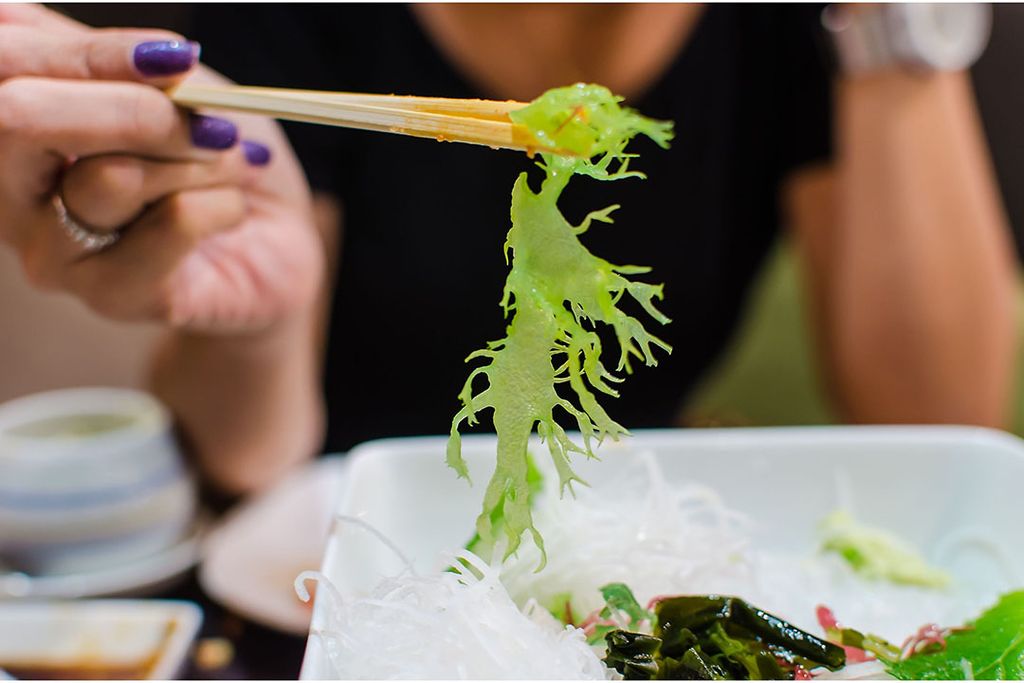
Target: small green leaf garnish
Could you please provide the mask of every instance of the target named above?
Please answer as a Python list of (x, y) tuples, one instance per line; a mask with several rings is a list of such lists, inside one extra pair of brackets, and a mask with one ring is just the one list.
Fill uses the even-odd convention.
[(642, 607), (626, 584), (622, 583), (612, 583), (601, 588), (601, 592), (606, 604), (601, 616), (608, 618), (615, 612), (621, 612), (627, 615), (631, 623), (638, 624), (644, 621), (654, 622), (654, 613)]
[(655, 621), (654, 613), (640, 605), (629, 587), (623, 583), (612, 583), (604, 586), (600, 589), (606, 605), (598, 612), (599, 620), (588, 640), (591, 644), (601, 643), (609, 632), (628, 627), (632, 630), (650, 630)]

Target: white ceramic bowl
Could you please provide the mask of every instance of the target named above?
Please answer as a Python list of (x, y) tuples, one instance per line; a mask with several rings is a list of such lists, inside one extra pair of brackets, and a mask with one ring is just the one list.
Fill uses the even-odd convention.
[[(728, 506), (785, 533), (772, 538), (772, 548), (800, 552), (816, 547), (817, 523), (842, 500), (854, 506), (863, 522), (891, 530), (921, 549), (929, 560), (985, 593), (997, 585), (1019, 586), (1024, 579), (1024, 546), (1019, 542), (1024, 503), (1017, 484), (1024, 481), (1024, 441), (1004, 433), (978, 428), (937, 426), (933, 427), (839, 427), (638, 431), (633, 437), (600, 447), (601, 461), (574, 458), (574, 469), (594, 487), (613, 487), (624, 466), (640, 452), (654, 453), (670, 486), (692, 481), (714, 486)], [(494, 436), (466, 436), (463, 450), (476, 486), (470, 487), (444, 465), (446, 437), (429, 437), (375, 441), (355, 448), (336, 512), (365, 520), (396, 544), (420, 572), (437, 571), (438, 552), (460, 548), (471, 533), (485, 485), (494, 466)], [(321, 570), (345, 597), (364, 595), (385, 576), (398, 575), (404, 567), (393, 551), (358, 527), (342, 524), (328, 542)], [(309, 639), (301, 677), (309, 681), (335, 677), (321, 640), (314, 636)], [(972, 546), (954, 548), (943, 541), (959, 535), (990, 539), (1005, 552), (1006, 565), (996, 565)], [(312, 629), (326, 625), (328, 604), (318, 590)], [(793, 493), (779, 498), (777, 491)]]
[(0, 405), (0, 563), (30, 574), (66, 574), (103, 568), (166, 548), (183, 536), (195, 515), (196, 491), (173, 435), (170, 417), (164, 406), (147, 394), (127, 389), (79, 388), (32, 395)]

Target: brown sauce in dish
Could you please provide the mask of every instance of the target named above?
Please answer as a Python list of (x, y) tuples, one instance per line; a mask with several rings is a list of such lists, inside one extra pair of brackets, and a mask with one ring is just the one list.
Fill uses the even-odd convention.
[(85, 653), (77, 661), (55, 662), (24, 660), (0, 661), (0, 669), (17, 679), (26, 680), (137, 680), (146, 679), (150, 677), (177, 626), (176, 622), (167, 625), (163, 637), (155, 649), (148, 656), (134, 662), (114, 662), (104, 661), (101, 655)]
[(18, 662), (11, 664), (0, 662), (0, 667), (15, 678), (23, 680), (135, 680), (144, 679), (149, 676), (154, 664), (153, 659), (135, 664), (105, 664), (101, 662), (79, 664), (75, 663), (59, 664), (46, 663)]

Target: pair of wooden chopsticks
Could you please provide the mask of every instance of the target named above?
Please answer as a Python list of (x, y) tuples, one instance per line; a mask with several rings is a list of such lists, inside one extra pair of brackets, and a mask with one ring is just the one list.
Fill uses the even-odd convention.
[(179, 86), (169, 94), (178, 105), (190, 108), (207, 108), (260, 114), (282, 119), (393, 133), (531, 152), (559, 152), (540, 144), (525, 126), (513, 123), (508, 116), (509, 112), (525, 107), (526, 103), (511, 101), (497, 101), (310, 91), (260, 87), (191, 85), (186, 83)]

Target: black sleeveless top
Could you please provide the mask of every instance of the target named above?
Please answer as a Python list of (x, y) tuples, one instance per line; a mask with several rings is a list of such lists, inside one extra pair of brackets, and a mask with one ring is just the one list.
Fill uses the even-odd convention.
[[(591, 251), (613, 262), (653, 266), (647, 280), (665, 283), (662, 310), (674, 321), (663, 329), (651, 320), (648, 327), (675, 347), (657, 368), (639, 367), (606, 406), (613, 418), (630, 428), (672, 425), (685, 397), (729, 340), (753, 278), (777, 234), (779, 182), (798, 165), (826, 159), (830, 152), (830, 105), (828, 71), (817, 23), (818, 8), (807, 6), (707, 6), (684, 49), (648, 91), (630, 104), (648, 116), (675, 121), (677, 138), (668, 152), (640, 139), (636, 164), (650, 179), (603, 183), (580, 177), (572, 182), (562, 201), (563, 212), (574, 223), (589, 211), (621, 203), (614, 226), (594, 225), (584, 239)], [(506, 323), (498, 306), (507, 271), (501, 248), (509, 225), (510, 192), (516, 176), (533, 165), (522, 153), (303, 124), (285, 126), (314, 188), (334, 194), (343, 204), (344, 228), (324, 378), (329, 417), (326, 451), (342, 450), (374, 437), (446, 433), (459, 406), (456, 397), (468, 372), (463, 358), (489, 340), (502, 338)], [(301, 88), (456, 97), (487, 97), (446, 61), (403, 5), (211, 5), (199, 4), (191, 36), (202, 41), (204, 61), (242, 84)], [(607, 364), (613, 367), (619, 349), (610, 342)]]

